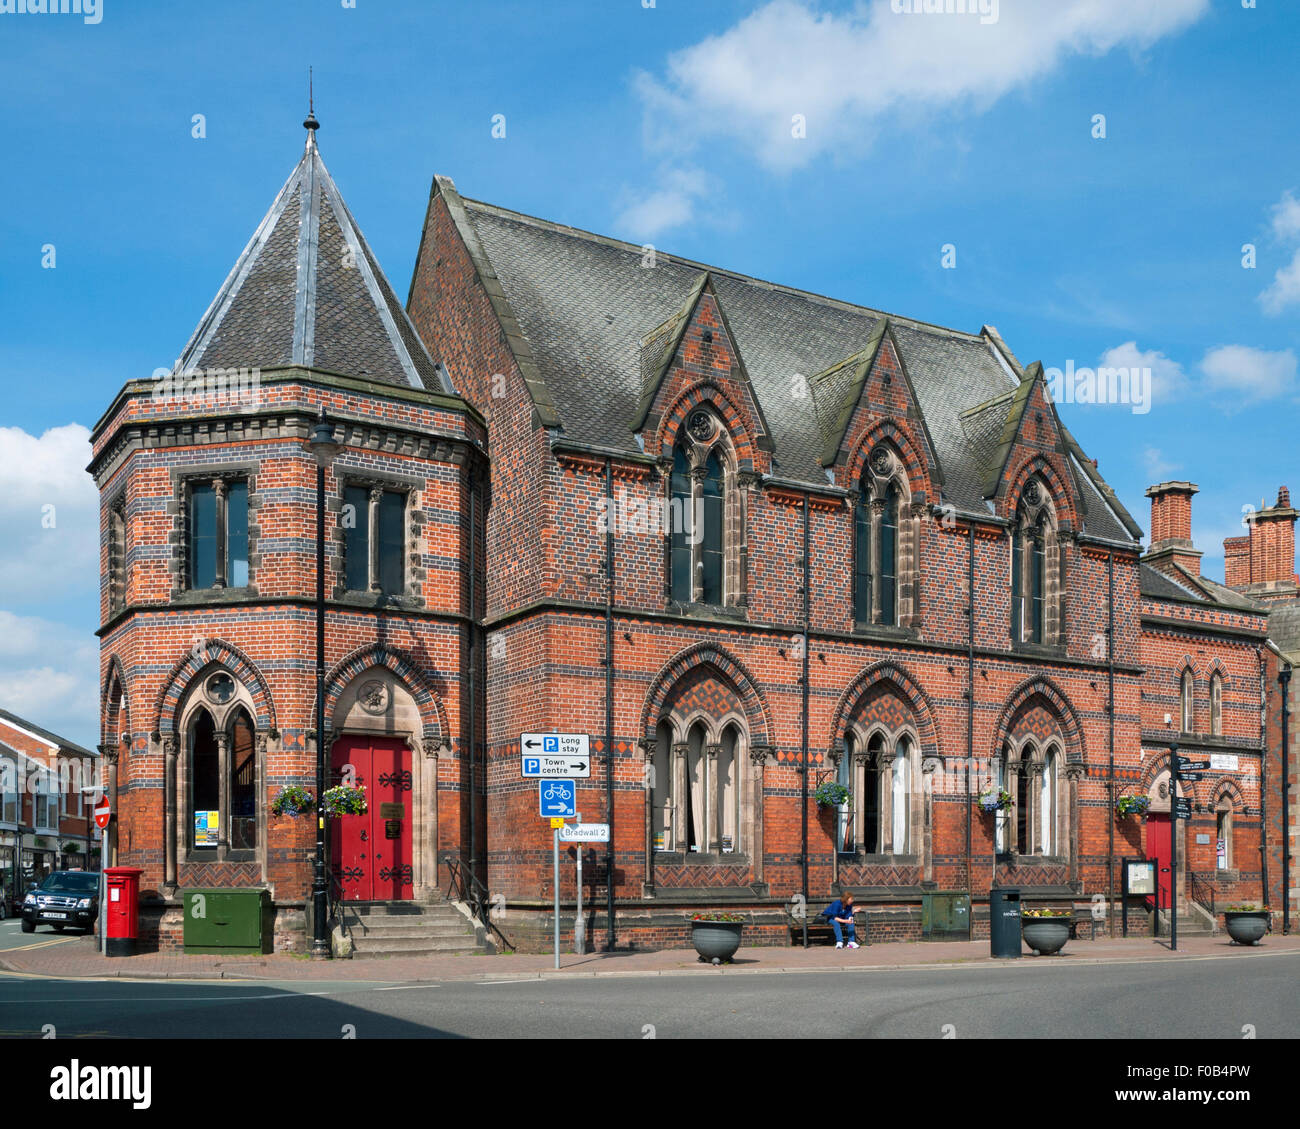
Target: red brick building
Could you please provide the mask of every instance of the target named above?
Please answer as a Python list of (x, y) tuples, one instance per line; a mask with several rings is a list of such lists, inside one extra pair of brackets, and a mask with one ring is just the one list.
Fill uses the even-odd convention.
[[(870, 908), (875, 936), (916, 937), (927, 891), (971, 890), (979, 932), (991, 883), (1017, 884), (1029, 899), (1083, 906), (1118, 895), (1119, 859), (1146, 851), (1154, 822), (1114, 812), (1121, 794), (1149, 794), (1158, 810), (1172, 732), (1236, 760), (1203, 787), (1210, 813), (1230, 805), (1234, 897), (1259, 883), (1260, 682), (1266, 620), (1252, 600), (1181, 575), (1195, 556), (1176, 483), (1154, 488), (1152, 552), (1142, 559), (1141, 531), (1058, 417), (1039, 364), (1022, 365), (993, 328), (961, 333), (748, 278), (461, 198), (450, 180), (435, 178), (406, 309), (396, 302), (309, 137), (306, 152), (167, 380), (129, 383), (95, 429), (93, 470), (103, 495), (103, 716), (120, 861), (143, 866), (155, 929), (174, 938), (178, 891), (189, 885), (268, 884), (277, 906), (280, 944), (301, 943), (312, 829), (269, 808), (282, 786), (313, 787), (314, 464), (305, 440), (323, 407), (345, 448), (326, 477), (329, 504), (326, 743), (335, 773), (353, 765), (403, 818), (337, 833), (330, 865), (344, 900), (427, 898), (472, 860), (501, 929), (521, 946), (543, 945), (552, 890), (550, 828), (538, 815), (536, 782), (520, 778), (521, 731), (590, 733), (593, 770), (577, 791), (583, 817), (613, 824), (612, 847), (588, 853), (589, 937), (605, 944), (612, 901), (618, 942), (679, 943), (693, 910), (731, 908), (749, 914), (751, 940), (784, 943), (799, 907), (850, 889)], [(1165, 723), (1188, 670), (1193, 680), (1187, 730)], [(843, 800), (818, 805), (814, 792), (838, 783)], [(561, 897), (574, 901), (573, 865), (563, 867)], [(1207, 863), (1192, 839), (1190, 873)]]
[(98, 846), (91, 817), (92, 798), (89, 792), (98, 781), (97, 754), (8, 711), (0, 709), (0, 898), (12, 906), (31, 885), (38, 884), (51, 870), (72, 868), (95, 869), (98, 865)]
[(1268, 610), (1269, 647), (1265, 653), (1266, 739), (1267, 754), (1264, 777), (1264, 804), (1272, 814), (1267, 821), (1266, 902), (1275, 909), (1288, 907), (1288, 927), (1300, 912), (1300, 884), (1295, 865), (1300, 809), (1296, 794), (1297, 768), (1300, 763), (1300, 729), (1295, 694), (1291, 687), (1291, 672), (1300, 661), (1300, 579), (1295, 572), (1295, 531), (1297, 516), (1287, 487), (1282, 486), (1272, 507), (1265, 504), (1248, 516), (1248, 535), (1225, 540), (1226, 582)]

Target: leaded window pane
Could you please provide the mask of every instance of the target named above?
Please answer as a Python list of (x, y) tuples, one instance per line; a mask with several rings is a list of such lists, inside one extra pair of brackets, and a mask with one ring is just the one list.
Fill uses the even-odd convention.
[(257, 834), (257, 776), (254, 731), (246, 716), (241, 714), (233, 724), (229, 755), (229, 847), (234, 850), (252, 850), (256, 848)]
[(691, 484), (688, 461), (682, 448), (678, 447), (674, 450), (673, 467), (670, 484), (671, 497), (670, 512), (670, 557), (672, 598), (679, 603), (689, 603), (692, 599), (692, 539), (695, 535), (692, 529), (693, 513), (691, 501)]
[(705, 477), (701, 488), (703, 533), (701, 545), (701, 599), (703, 603), (719, 605), (723, 602), (722, 591), (723, 569), (723, 473), (720, 461), (716, 453), (710, 455), (706, 464)]
[(248, 485), (246, 481), (237, 481), (229, 484), (226, 497), (227, 525), (227, 565), (226, 569), (227, 585), (234, 587), (246, 587), (249, 581)]
[(345, 585), (349, 591), (366, 591), (369, 587), (369, 494), (365, 488), (349, 486), (344, 490), (344, 507), (341, 517), (344, 535), (345, 569)]
[(871, 592), (872, 580), (870, 554), (871, 515), (868, 501), (864, 496), (854, 508), (854, 616), (857, 622), (869, 622), (871, 618)]
[(881, 575), (880, 579), (881, 623), (893, 626), (896, 620), (897, 558), (899, 491), (897, 486), (891, 484), (886, 493), (886, 502), (880, 528), (880, 561)]
[(216, 849), (217, 843), (208, 839), (207, 828), (214, 828), (219, 835), (220, 783), (219, 753), (212, 720), (205, 710), (200, 712), (191, 730), (190, 776), (191, 780), (191, 846), (196, 849)]
[(405, 592), (404, 573), (405, 529), (405, 495), (399, 492), (386, 491), (381, 494), (379, 505), (379, 587), (385, 595), (397, 595)]
[(196, 589), (212, 588), (216, 583), (216, 554), (217, 502), (215, 488), (210, 484), (203, 485), (197, 484), (191, 487), (190, 499), (188, 559), (189, 569), (189, 587)]

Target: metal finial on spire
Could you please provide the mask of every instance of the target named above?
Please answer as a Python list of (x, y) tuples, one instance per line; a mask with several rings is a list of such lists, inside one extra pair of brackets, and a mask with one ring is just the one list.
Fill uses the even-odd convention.
[(314, 95), (313, 84), (312, 69), (309, 65), (309, 113), (303, 124), (304, 128), (313, 132), (319, 129), (320, 125), (314, 114)]

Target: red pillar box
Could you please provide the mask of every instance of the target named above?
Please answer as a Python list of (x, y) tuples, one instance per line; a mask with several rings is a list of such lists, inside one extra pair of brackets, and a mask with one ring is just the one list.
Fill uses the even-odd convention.
[(105, 926), (105, 956), (134, 955), (138, 934), (138, 912), (140, 868), (126, 867), (111, 867), (104, 870), (106, 885)]

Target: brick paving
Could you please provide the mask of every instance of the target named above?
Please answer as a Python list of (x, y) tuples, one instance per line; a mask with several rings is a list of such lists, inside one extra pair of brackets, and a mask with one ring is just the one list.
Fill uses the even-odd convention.
[[(98, 955), (93, 938), (85, 937), (0, 952), (0, 970), (52, 978), (233, 979), (406, 982), (532, 978), (803, 972), (842, 968), (884, 970), (923, 967), (991, 964), (988, 942), (888, 943), (839, 952), (827, 944), (809, 948), (741, 948), (732, 964), (718, 968), (702, 964), (691, 949), (562, 955), (558, 972), (550, 955), (471, 954), (314, 962), (297, 955), (228, 956), (190, 955), (174, 951), (114, 958)], [(1026, 952), (1023, 964), (1078, 964), (1189, 959), (1257, 959), (1271, 954), (1300, 952), (1300, 936), (1274, 934), (1255, 947), (1235, 946), (1224, 936), (1186, 938), (1172, 954), (1164, 942), (1147, 938), (1072, 940), (1059, 956), (1038, 958)]]

